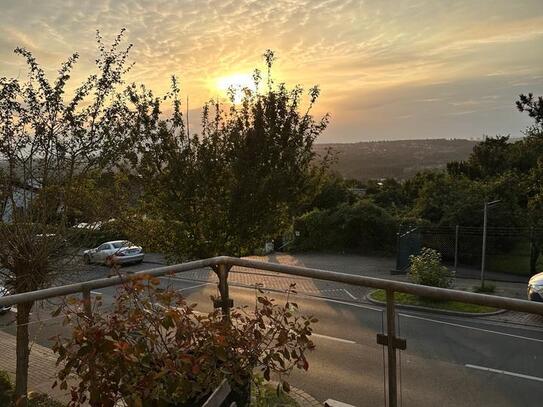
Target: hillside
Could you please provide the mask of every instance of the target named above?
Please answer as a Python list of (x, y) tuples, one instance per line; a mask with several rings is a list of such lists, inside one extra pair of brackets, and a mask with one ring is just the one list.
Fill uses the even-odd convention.
[(450, 161), (467, 159), (477, 141), (461, 139), (430, 139), (426, 140), (408, 140), (326, 144), (315, 144), (316, 153), (323, 154), (329, 148), (336, 152), (337, 161), (332, 168), (347, 178), (362, 180), (381, 178), (407, 179), (423, 169), (442, 168)]

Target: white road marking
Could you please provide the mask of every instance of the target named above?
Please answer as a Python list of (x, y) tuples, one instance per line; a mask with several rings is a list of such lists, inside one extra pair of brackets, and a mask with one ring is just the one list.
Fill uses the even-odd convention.
[(207, 285), (207, 283), (201, 283), (203, 284), (199, 284), (192, 286), (183, 288), (175, 290), (176, 291), (184, 291), (201, 287)]
[(417, 316), (400, 313), (401, 316), (408, 318), (418, 319), (441, 324), (463, 328), (482, 332), (495, 334), (505, 336), (532, 341), (536, 342), (543, 343), (543, 339), (532, 338), (513, 334), (490, 330), (469, 326), (448, 322)]
[(324, 406), (327, 407), (355, 407), (355, 406), (341, 402), (336, 400), (330, 399), (329, 399), (324, 402)]
[(353, 303), (345, 301), (331, 299), (329, 298), (314, 296), (308, 295), (304, 295), (299, 293), (298, 295), (301, 297), (319, 301), (331, 302), (346, 305), (364, 309), (367, 309), (384, 313), (383, 309), (357, 303)]
[(356, 342), (349, 340), (330, 336), (314, 333), (313, 332), (311, 336), (314, 336), (320, 338), (332, 340), (344, 343), (355, 344), (356, 344)]
[(468, 364), (466, 364), (465, 367), (474, 369), (479, 370), (506, 375), (521, 378), (530, 380), (543, 382), (543, 378), (539, 377), (522, 374), (508, 371), (490, 368), (476, 365)]
[(96, 295), (103, 295), (102, 293), (97, 291), (92, 291), (91, 289), (90, 293)]
[(356, 300), (357, 300), (357, 297), (356, 297), (352, 294), (346, 289), (343, 289), (345, 292), (351, 299)]

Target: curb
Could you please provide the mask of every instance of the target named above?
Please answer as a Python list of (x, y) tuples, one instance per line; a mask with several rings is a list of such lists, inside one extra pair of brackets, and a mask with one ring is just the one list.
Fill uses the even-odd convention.
[[(312, 396), (303, 390), (295, 387), (291, 385), (290, 390), (287, 394), (299, 404), (300, 407), (321, 407), (324, 405), (321, 403)], [(276, 386), (280, 383), (275, 381), (271, 381), (267, 383), (274, 386)]]
[[(425, 312), (444, 315), (452, 316), (471, 317), (481, 317), (492, 316), (500, 314), (507, 312), (507, 309), (499, 309), (492, 312), (476, 313), (457, 311), (446, 310), (442, 310), (437, 308), (433, 308), (420, 306), (403, 304), (395, 303), (396, 308)], [(365, 296), (365, 299), (369, 302), (375, 305), (386, 306), (385, 302), (377, 300), (371, 298), (371, 294), (375, 292), (375, 290)]]

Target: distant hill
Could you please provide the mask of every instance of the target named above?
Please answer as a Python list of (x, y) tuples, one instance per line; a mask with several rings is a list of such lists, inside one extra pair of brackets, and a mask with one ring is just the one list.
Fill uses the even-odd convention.
[(474, 140), (458, 139), (429, 139), (427, 140), (408, 140), (326, 144), (317, 144), (313, 147), (317, 153), (322, 154), (329, 148), (337, 153), (337, 161), (332, 168), (346, 178), (362, 180), (384, 178), (407, 179), (423, 169), (445, 168), (447, 162), (457, 160), (463, 160), (467, 159), (473, 148), (479, 142)]

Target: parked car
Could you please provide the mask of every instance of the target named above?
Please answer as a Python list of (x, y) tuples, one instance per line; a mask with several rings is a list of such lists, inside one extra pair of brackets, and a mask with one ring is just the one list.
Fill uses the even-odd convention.
[[(0, 285), (0, 297), (6, 296), (10, 294), (8, 290), (4, 287)], [(11, 306), (0, 306), (0, 315), (7, 313), (10, 310)]]
[(116, 264), (141, 263), (143, 260), (145, 255), (141, 247), (137, 246), (126, 240), (108, 241), (95, 248), (83, 251), (83, 258), (86, 264), (97, 263), (109, 266)]
[(543, 302), (543, 272), (537, 274), (530, 278), (528, 284), (528, 288), (527, 292), (529, 300), (534, 301)]

